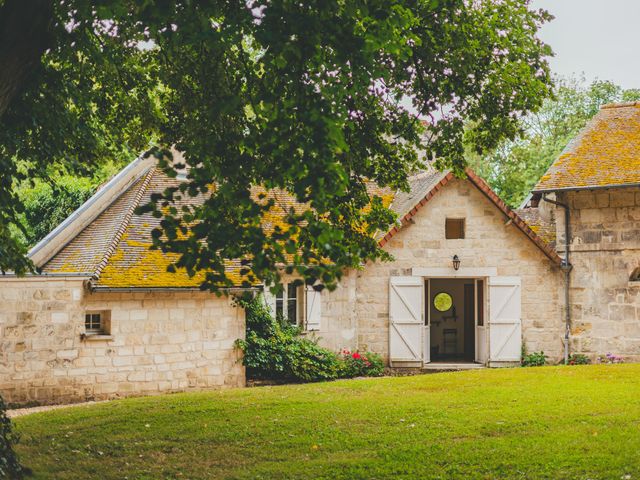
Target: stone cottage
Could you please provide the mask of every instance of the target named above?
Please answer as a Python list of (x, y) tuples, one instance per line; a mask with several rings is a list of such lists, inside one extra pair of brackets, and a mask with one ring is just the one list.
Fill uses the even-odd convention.
[[(541, 180), (523, 208), (514, 212), (470, 169), (462, 179), (448, 172), (424, 171), (410, 177), (410, 192), (391, 194), (391, 208), (399, 214), (399, 222), (377, 240), (395, 259), (388, 263), (370, 263), (357, 270), (347, 271), (336, 291), (321, 293), (285, 282), (283, 293), (277, 296), (262, 291), (263, 300), (277, 313), (333, 349), (366, 349), (380, 353), (392, 367), (505, 366), (518, 364), (523, 346), (529, 351), (544, 350), (552, 361), (560, 361), (568, 351), (594, 355), (612, 352), (635, 358), (640, 352), (637, 315), (640, 309), (638, 296), (640, 179), (639, 157), (640, 106), (605, 107)], [(43, 273), (19, 278), (7, 275), (0, 279), (0, 393), (10, 402), (58, 402), (206, 388), (244, 385), (244, 371), (233, 342), (244, 335), (244, 312), (233, 304), (233, 288), (221, 297), (198, 290), (201, 279), (182, 272), (168, 273), (166, 268), (175, 258), (150, 249), (150, 233), (160, 220), (134, 214), (135, 207), (148, 201), (151, 195), (183, 180), (167, 178), (149, 158), (134, 161), (30, 251), (30, 257)], [(606, 173), (593, 168), (607, 162)], [(284, 196), (279, 203), (288, 204), (293, 200)]]

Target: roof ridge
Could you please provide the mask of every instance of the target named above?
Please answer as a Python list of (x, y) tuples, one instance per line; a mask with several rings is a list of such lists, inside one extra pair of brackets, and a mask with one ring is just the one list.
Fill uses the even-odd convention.
[(407, 176), (408, 181), (409, 180), (426, 178), (432, 175), (439, 173), (441, 173), (434, 169), (424, 169), (426, 170), (421, 170), (411, 174)]
[(131, 203), (131, 205), (125, 214), (119, 227), (116, 231), (109, 245), (106, 249), (102, 259), (98, 265), (92, 277), (93, 281), (99, 279), (100, 275), (119, 244), (134, 213), (150, 183), (156, 169), (153, 165), (147, 172), (136, 194)]
[(620, 108), (629, 107), (640, 106), (640, 102), (638, 101), (633, 101), (629, 102), (614, 102), (602, 105), (599, 109), (607, 109)]

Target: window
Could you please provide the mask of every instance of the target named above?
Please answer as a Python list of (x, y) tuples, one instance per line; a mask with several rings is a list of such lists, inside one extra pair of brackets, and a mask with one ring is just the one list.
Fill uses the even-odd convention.
[(304, 286), (298, 286), (291, 283), (283, 285), (283, 290), (276, 295), (276, 317), (286, 319), (290, 324), (297, 325), (303, 325), (303, 298)]
[(445, 239), (465, 239), (465, 219), (451, 219), (447, 218), (445, 222)]
[(109, 313), (108, 311), (94, 311), (90, 312), (85, 312), (85, 333), (88, 335), (104, 335), (109, 333), (110, 322)]
[(445, 292), (442, 292), (435, 295), (433, 303), (436, 309), (441, 312), (445, 312), (451, 309), (453, 302), (451, 295)]
[(640, 282), (640, 267), (638, 267), (634, 269), (634, 270), (630, 276), (630, 277), (629, 281), (634, 282)]

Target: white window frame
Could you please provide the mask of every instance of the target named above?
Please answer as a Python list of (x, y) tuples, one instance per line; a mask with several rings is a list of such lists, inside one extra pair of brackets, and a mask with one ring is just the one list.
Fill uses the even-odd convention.
[[(110, 311), (102, 310), (91, 310), (89, 311), (85, 311), (85, 317), (84, 321), (85, 333), (87, 336), (98, 335), (109, 335), (110, 325)], [(87, 328), (87, 316), (98, 316), (99, 328)]]
[[(289, 324), (304, 328), (306, 319), (305, 310), (305, 301), (306, 297), (304, 287), (304, 285), (299, 285), (295, 287), (296, 296), (293, 299), (289, 297), (289, 286), (293, 286), (291, 282), (282, 283), (282, 292), (275, 295), (275, 315), (278, 316), (279, 312), (279, 304), (281, 301), (282, 316)], [(296, 301), (295, 322), (292, 322), (288, 315), (289, 310), (288, 306), (291, 301)]]

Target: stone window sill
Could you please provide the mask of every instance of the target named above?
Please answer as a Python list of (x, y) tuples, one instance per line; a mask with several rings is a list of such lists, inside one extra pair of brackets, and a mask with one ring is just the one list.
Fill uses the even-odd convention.
[(640, 281), (629, 281), (628, 284), (629, 287), (640, 287)]
[(113, 340), (114, 337), (112, 335), (100, 334), (85, 334), (83, 339), (87, 341), (109, 341)]

